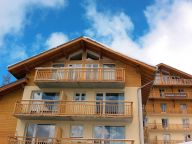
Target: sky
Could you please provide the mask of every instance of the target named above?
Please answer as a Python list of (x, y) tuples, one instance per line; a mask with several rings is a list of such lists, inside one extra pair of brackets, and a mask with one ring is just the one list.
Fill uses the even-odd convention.
[[(192, 75), (192, 0), (53, 0), (0, 0), (0, 86), (4, 75), (8, 75), (7, 67), (11, 65), (61, 44), (81, 36), (86, 36), (91, 38), (108, 46), (114, 50), (152, 65), (156, 65), (159, 63), (164, 63), (177, 68), (186, 72)], [(12, 82), (16, 79), (12, 78)]]

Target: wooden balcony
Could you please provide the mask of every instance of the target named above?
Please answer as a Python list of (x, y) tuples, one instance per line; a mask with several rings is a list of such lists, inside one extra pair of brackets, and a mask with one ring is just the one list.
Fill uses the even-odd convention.
[(181, 93), (177, 92), (165, 92), (160, 94), (159, 92), (151, 92), (149, 98), (150, 99), (158, 99), (173, 100), (182, 100), (189, 99), (187, 100), (192, 99), (192, 92), (179, 92)]
[(189, 107), (185, 110), (181, 110), (180, 107), (177, 107), (173, 108), (175, 107), (170, 107), (168, 108), (164, 111), (162, 111), (160, 107), (154, 107), (154, 108), (150, 106), (151, 107), (147, 106), (145, 109), (145, 113), (147, 114), (154, 115), (168, 115), (166, 114), (171, 115), (184, 115), (188, 114), (188, 115), (190, 114), (191, 116), (192, 112), (192, 108), (190, 107)]
[(125, 84), (125, 69), (123, 68), (54, 68), (50, 67), (52, 68), (36, 68), (36, 72), (35, 76), (34, 81), (39, 87), (52, 87), (50, 88), (57, 87), (62, 87), (75, 88), (79, 87), (84, 88), (123, 88)]
[(132, 102), (122, 101), (112, 101), (114, 100), (108, 101), (66, 101), (36, 100), (24, 100), (16, 102), (16, 103), (13, 115), (21, 119), (38, 119), (43, 120), (41, 119), (62, 120), (101, 120), (124, 121), (131, 120), (133, 116), (133, 104)]
[(165, 85), (170, 86), (175, 86), (173, 85), (178, 86), (192, 86), (192, 79), (188, 79), (178, 78), (177, 79), (172, 77), (173, 76), (156, 76), (154, 83), (154, 85), (158, 85), (167, 86)]
[(8, 141), (8, 144), (112, 144), (134, 144), (134, 140), (126, 139), (98, 139), (92, 138), (88, 139), (78, 138), (45, 138), (29, 137), (20, 137), (16, 136), (18, 137), (10, 137)]
[(146, 127), (147, 131), (181, 131), (185, 132), (190, 131), (192, 130), (192, 125), (188, 124), (189, 125), (177, 124), (169, 124), (166, 126), (164, 126), (160, 123), (148, 123)]
[(184, 140), (148, 140), (148, 144), (178, 144), (184, 142)]

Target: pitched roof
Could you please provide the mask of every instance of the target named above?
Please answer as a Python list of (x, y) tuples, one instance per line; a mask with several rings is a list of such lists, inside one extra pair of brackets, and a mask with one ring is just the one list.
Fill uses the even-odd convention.
[(172, 74), (176, 74), (183, 77), (183, 78), (192, 79), (192, 75), (189, 74), (185, 72), (175, 68), (171, 66), (167, 65), (163, 63), (161, 63), (157, 65), (158, 69), (162, 69), (167, 71), (171, 73)]
[(0, 88), (0, 96), (3, 95), (4, 95), (15, 90), (20, 88), (24, 86), (27, 82), (27, 80), (25, 79), (21, 79), (19, 80), (18, 80), (14, 82), (8, 84), (1, 87)]
[[(44, 52), (20, 62), (8, 67), (8, 70), (17, 78), (24, 78), (27, 72), (29, 72), (34, 68), (39, 66), (48, 61), (49, 61), (60, 58), (64, 56), (68, 57), (69, 54), (80, 49), (84, 49), (82, 50), (88, 49), (99, 53), (103, 56), (109, 57), (109, 58), (117, 60), (127, 64), (131, 65), (139, 70), (141, 74), (141, 81), (142, 85), (143, 85), (154, 79), (156, 68), (155, 66), (152, 66), (140, 61), (127, 56), (115, 51), (108, 47), (89, 38), (85, 37), (80, 37), (78, 38), (73, 40), (56, 47)], [(144, 88), (142, 90), (144, 94), (144, 100), (146, 99), (149, 92), (149, 88)]]

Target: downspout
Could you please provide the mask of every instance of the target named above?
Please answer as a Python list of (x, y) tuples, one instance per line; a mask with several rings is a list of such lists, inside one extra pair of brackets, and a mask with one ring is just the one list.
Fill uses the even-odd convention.
[(143, 124), (143, 115), (142, 102), (141, 89), (150, 84), (154, 82), (154, 81), (155, 80), (151, 81), (143, 85), (137, 89), (137, 93), (138, 105), (138, 110), (139, 124), (139, 130), (140, 144), (144, 144), (144, 139)]

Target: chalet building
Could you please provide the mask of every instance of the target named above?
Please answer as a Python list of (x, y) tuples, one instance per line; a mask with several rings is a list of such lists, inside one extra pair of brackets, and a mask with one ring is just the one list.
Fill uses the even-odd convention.
[(192, 140), (192, 101), (191, 103), (192, 97), (192, 76), (188, 74), (167, 65), (163, 64), (158, 64), (158, 71), (156, 74), (155, 80), (152, 88), (150, 92), (149, 98), (145, 107), (145, 119), (144, 123), (145, 127), (144, 126), (145, 134), (145, 144), (176, 144)]
[[(9, 72), (16, 77), (17, 81), (0, 88), (0, 143), (3, 144), (92, 144), (142, 144), (143, 134), (142, 111), (142, 104), (146, 103), (156, 71), (156, 67), (152, 66), (129, 57), (114, 51), (99, 43), (88, 38), (82, 37), (76, 39), (13, 65), (8, 68)], [(156, 99), (160, 101), (162, 98), (157, 96), (149, 100), (147, 106), (149, 109), (148, 121), (152, 123), (156, 119), (156, 126), (160, 121), (162, 117), (169, 118), (166, 110), (160, 117), (157, 112), (153, 115), (153, 103)], [(188, 87), (183, 85), (182, 89), (180, 88), (178, 93), (179, 97), (175, 94), (182, 103), (183, 109), (188, 106), (188, 101), (190, 98), (190, 92), (188, 96)], [(184, 116), (188, 110), (183, 113), (180, 111), (171, 115), (169, 120), (171, 125), (171, 118), (178, 119), (181, 114), (181, 121), (185, 119), (186, 124), (188, 117)], [(171, 96), (171, 100), (163, 99), (167, 104), (167, 109), (169, 104), (174, 104), (178, 101)], [(157, 134), (162, 135), (158, 132), (150, 133), (151, 128), (148, 129), (151, 140), (155, 139)], [(176, 72), (185, 78), (190, 78), (190, 76), (180, 72), (171, 69), (171, 73)], [(177, 87), (169, 86), (171, 90)], [(181, 131), (177, 127), (173, 130)], [(162, 76), (161, 72), (158, 76)], [(158, 87), (156, 87), (158, 93)]]

